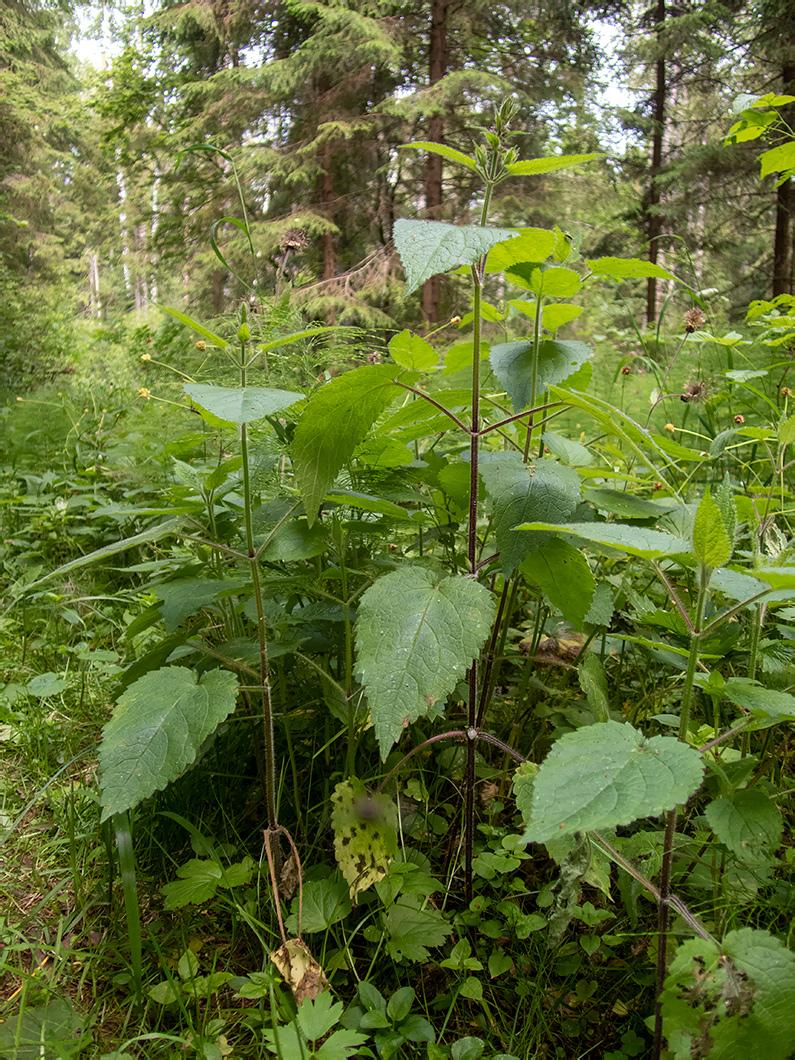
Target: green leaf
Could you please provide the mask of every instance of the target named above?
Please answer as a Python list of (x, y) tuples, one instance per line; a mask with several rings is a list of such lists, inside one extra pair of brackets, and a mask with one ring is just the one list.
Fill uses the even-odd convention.
[(224, 351), (228, 348), (229, 344), (226, 340), (211, 331), (187, 315), (177, 310), (161, 305), (161, 309), (217, 347)]
[(766, 688), (754, 680), (731, 677), (726, 681), (722, 691), (724, 696), (733, 703), (747, 711), (754, 720), (748, 726), (749, 730), (764, 729), (780, 722), (795, 721), (795, 696), (788, 693)]
[(775, 802), (762, 790), (755, 788), (735, 791), (730, 797), (719, 798), (710, 803), (705, 810), (706, 819), (719, 840), (741, 859), (755, 860), (764, 850), (772, 854), (780, 843), (783, 832), (783, 820)]
[(295, 392), (257, 387), (233, 388), (190, 383), (184, 385), (184, 391), (195, 405), (210, 416), (203, 416), (216, 427), (220, 424), (228, 426), (241, 425), (264, 418), (305, 399), (305, 395)]
[(526, 762), (519, 765), (513, 773), (513, 784), (517, 808), (526, 823), (532, 821), (532, 803), (534, 783), (540, 768), (539, 764), (532, 762)]
[(406, 986), (398, 989), (390, 998), (387, 1007), (387, 1015), (394, 1023), (398, 1023), (409, 1015), (415, 998), (415, 992), (414, 988)]
[(363, 594), (356, 624), (358, 663), (382, 757), (386, 756), (401, 734), (405, 720), (414, 721), (428, 713), (452, 691), (482, 647), (488, 634), (494, 611), (491, 595), (485, 587), (469, 578), (453, 576), (438, 577), (424, 568), (407, 566), (382, 577)]
[(697, 560), (706, 567), (711, 568), (723, 567), (731, 557), (733, 545), (719, 508), (707, 490), (697, 510), (693, 527), (693, 552)]
[(581, 286), (581, 280), (577, 271), (557, 266), (548, 268), (534, 268), (531, 273), (529, 289), (539, 297), (570, 297), (577, 293)]
[(130, 537), (103, 547), (60, 566), (25, 587), (26, 593), (51, 578), (62, 576), (74, 570), (123, 552), (140, 544), (149, 543), (177, 532), (181, 524), (181, 519), (170, 519)]
[(190, 904), (200, 904), (210, 900), (215, 895), (222, 878), (222, 868), (215, 861), (203, 859), (192, 859), (177, 869), (178, 879), (163, 886), (162, 891), (165, 898), (164, 909), (171, 910), (184, 907)]
[(793, 415), (781, 423), (778, 432), (778, 438), (780, 446), (785, 446), (795, 442), (795, 415)]
[(525, 556), (539, 547), (545, 538), (539, 535), (529, 535), (516, 529), (517, 525), (530, 518), (543, 518), (554, 524), (564, 523), (575, 510), (580, 498), (580, 481), (575, 471), (552, 460), (543, 460), (528, 469), (519, 452), (509, 450), (503, 452), (482, 454), (479, 466), (480, 475), (488, 493), (491, 510), (494, 516), (496, 539), (502, 570), (508, 577), (514, 573)]
[(47, 673), (38, 674), (27, 683), (26, 690), (29, 694), (37, 698), (46, 698), (58, 695), (68, 687), (68, 682), (57, 674), (52, 672), (45, 672)]
[(74, 1056), (83, 1051), (80, 1046), (85, 1018), (78, 1013), (69, 1001), (57, 998), (36, 1006), (23, 1005), (19, 1015), (6, 1016), (0, 1027), (0, 1056), (15, 1060), (37, 1060), (41, 1058), (53, 1060), (57, 1057)]
[[(312, 880), (304, 884), (303, 893), (301, 929), (303, 933), (313, 933), (323, 931), (344, 919), (350, 912), (352, 907), (349, 889), (344, 880), (333, 878), (332, 879)], [(293, 901), (291, 917), (286, 921), (288, 932), (298, 935), (298, 918), (299, 900), (297, 896)]]
[(394, 382), (404, 374), (389, 365), (368, 365), (350, 371), (332, 380), (313, 394), (296, 428), (292, 448), (293, 466), (310, 526), (315, 522), (317, 510), (339, 471), (364, 439), (379, 416), (402, 391)]
[(648, 740), (630, 725), (608, 721), (579, 729), (560, 738), (541, 765), (533, 786), (532, 819), (523, 837), (523, 842), (542, 842), (576, 831), (584, 832), (629, 824), (642, 817), (656, 816), (686, 801), (700, 786), (704, 766), (697, 751), (672, 737), (656, 736)]
[(236, 707), (237, 683), (234, 674), (216, 669), (200, 676), (183, 667), (168, 667), (148, 674), (134, 682), (117, 702), (110, 720), (104, 728), (99, 754), (99, 767), (102, 780), (102, 822), (114, 814), (128, 810), (175, 779), (194, 761), (203, 742)]
[(355, 902), (359, 893), (367, 889), (385, 876), (391, 863), (397, 852), (397, 812), (389, 796), (381, 794), (369, 796), (361, 779), (351, 778), (337, 784), (332, 797), (332, 827), (334, 831), (334, 847), (336, 860), (349, 886), (350, 898)]
[(388, 955), (396, 960), (404, 959), (414, 962), (424, 962), (430, 957), (429, 948), (441, 946), (453, 930), (445, 921), (441, 912), (430, 907), (421, 908), (421, 899), (411, 896), (401, 895), (386, 914), (384, 921), (388, 936), (386, 947)]
[(551, 384), (550, 389), (552, 397), (563, 401), (572, 407), (579, 408), (589, 413), (606, 432), (620, 438), (665, 487), (675, 492), (665, 480), (661, 471), (651, 460), (645, 450), (649, 449), (666, 465), (673, 462), (647, 430), (638, 424), (616, 407), (597, 397), (575, 391), (568, 391)]
[(689, 555), (689, 545), (682, 539), (666, 533), (632, 525), (613, 523), (567, 523), (562, 526), (549, 523), (527, 522), (516, 528), (520, 530), (549, 531), (575, 536), (600, 546), (618, 549), (631, 555), (646, 559), (656, 559), (664, 556)]
[(423, 371), (435, 367), (438, 363), (439, 357), (437, 351), (421, 336), (411, 334), (410, 330), (406, 329), (392, 338), (389, 343), (389, 351), (396, 363), (407, 369), (419, 371)]
[(322, 990), (314, 1000), (307, 998), (300, 1003), (297, 1010), (296, 1021), (306, 1038), (312, 1042), (324, 1037), (339, 1020), (344, 1008), (342, 1002), (334, 1002), (332, 994), (327, 990)]
[(623, 491), (605, 488), (586, 488), (583, 492), (583, 499), (594, 505), (597, 509), (627, 519), (657, 519), (673, 509), (674, 505), (667, 503), (659, 503)]
[(604, 153), (583, 154), (548, 157), (510, 163), (506, 168), (513, 176), (535, 176), (561, 169), (570, 168), (587, 162), (605, 157)]
[(602, 662), (595, 653), (591, 652), (585, 655), (578, 668), (578, 679), (580, 687), (585, 694), (595, 718), (600, 722), (605, 722), (609, 720), (609, 694), (606, 674)]
[(572, 467), (585, 467), (593, 463), (593, 455), (586, 447), (579, 442), (570, 439), (563, 435), (551, 431), (547, 431), (542, 434), (542, 440), (547, 448), (565, 463)]
[(542, 309), (542, 324), (548, 330), (553, 332), (563, 325), (579, 317), (583, 311), (582, 307), (576, 305), (561, 303), (550, 304), (544, 305)]
[[(508, 394), (515, 412), (521, 411), (533, 401), (532, 387), (532, 375), (534, 343), (530, 341), (519, 341), (494, 345), (491, 350), (490, 359), (494, 373)], [(578, 340), (545, 339), (539, 344), (535, 399), (539, 399), (547, 389), (568, 379), (590, 358), (592, 351), (587, 344)]]
[(474, 226), (461, 227), (437, 221), (398, 219), (394, 223), (393, 238), (407, 276), (407, 295), (417, 289), (424, 281), (437, 274), (449, 271), (460, 265), (476, 264), (494, 245), (516, 236), (518, 232), (508, 229), (497, 229)]
[(528, 582), (538, 585), (552, 606), (561, 613), (566, 621), (577, 630), (581, 630), (586, 616), (592, 605), (596, 583), (587, 561), (580, 551), (568, 542), (556, 537), (552, 537), (542, 542), (538, 548), (523, 559), (520, 566), (521, 573)]
[(223, 594), (235, 593), (250, 583), (241, 581), (222, 580), (205, 578), (184, 578), (158, 585), (153, 592), (163, 603), (162, 614), (167, 633), (173, 633), (184, 619), (209, 604)]
[(414, 141), (404, 145), (402, 147), (425, 150), (437, 154), (449, 160), (463, 165), (472, 170), (476, 169), (477, 165), (476, 161), (469, 156), (457, 150), (446, 145), (428, 141)]
[(641, 259), (624, 259), (616, 257), (603, 257), (603, 258), (587, 260), (586, 264), (595, 276), (608, 276), (618, 280), (654, 277), (674, 280), (675, 276), (667, 270), (657, 265)]
[(402, 507), (389, 500), (356, 491), (343, 489), (336, 487), (327, 492), (325, 499), (347, 507), (383, 515), (402, 521), (410, 521), (417, 516), (417, 513)]
[(795, 1008), (795, 956), (777, 939), (762, 930), (745, 928), (728, 934), (720, 944), (700, 939), (689, 940), (678, 948), (662, 993), (663, 1028), (673, 1060), (686, 1060), (699, 1055), (721, 1060), (746, 1060), (760, 1055), (760, 1043), (764, 1043), (764, 1060), (789, 1060), (795, 1049), (795, 1024), (791, 1016)]
[(791, 140), (764, 152), (760, 157), (761, 169), (760, 177), (762, 178), (773, 173), (784, 175), (791, 172), (795, 167), (795, 140)]
[(516, 238), (497, 246), (489, 253), (486, 266), (486, 273), (504, 272), (512, 266), (525, 262), (542, 263), (553, 253), (556, 242), (556, 236), (554, 231), (536, 228), (519, 229)]
[[(485, 1043), (482, 1039), (471, 1036), (467, 1036), (454, 1042), (451, 1048), (451, 1054), (452, 1060), (479, 1060), (485, 1049)], [(479, 1000), (482, 996), (482, 986), (480, 989), (479, 996), (474, 999)], [(472, 997), (472, 993), (468, 993), (463, 996)]]

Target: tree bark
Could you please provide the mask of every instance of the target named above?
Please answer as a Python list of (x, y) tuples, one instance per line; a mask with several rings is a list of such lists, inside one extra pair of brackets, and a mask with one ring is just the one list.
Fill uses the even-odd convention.
[[(791, 293), (792, 283), (791, 233), (793, 200), (792, 189), (792, 180), (789, 178), (777, 188), (773, 263), (772, 296)], [(782, 70), (782, 94), (792, 94), (795, 87), (795, 61), (785, 61)], [(784, 108), (783, 116), (791, 123), (795, 109), (791, 106)], [(789, 50), (792, 52), (792, 41)]]
[[(661, 194), (658, 177), (662, 167), (662, 155), (665, 120), (666, 88), (665, 78), (666, 74), (664, 55), (660, 54), (656, 62), (656, 78), (655, 83), (652, 152), (649, 189), (647, 199), (647, 237), (649, 245), (649, 263), (657, 265), (659, 256), (659, 242), (663, 226), (663, 219), (660, 212)], [(647, 285), (646, 323), (648, 327), (654, 326), (657, 316), (657, 277), (648, 277)], [(654, 18), (657, 47), (661, 49), (661, 32), (665, 19), (665, 0), (657, 0)]]
[[(449, 0), (431, 0), (431, 17), (429, 47), (429, 84), (434, 85), (446, 75), (448, 63), (448, 16)], [(443, 158), (430, 152), (426, 163), (425, 182), (425, 214), (428, 219), (441, 220), (443, 197)], [(439, 277), (433, 277), (423, 285), (422, 300), (422, 312), (427, 324), (438, 323), (441, 286)], [(431, 116), (428, 125), (428, 139), (433, 142), (443, 142), (444, 132), (444, 116), (439, 113)]]

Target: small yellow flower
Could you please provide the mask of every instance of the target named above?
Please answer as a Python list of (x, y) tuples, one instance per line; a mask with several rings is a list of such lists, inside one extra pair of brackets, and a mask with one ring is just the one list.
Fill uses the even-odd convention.
[(791, 396), (792, 392), (790, 388), (785, 386), (781, 388), (781, 393), (786, 397), (787, 397)]
[(665, 426), (665, 430), (670, 433), (674, 433), (676, 429), (675, 425), (671, 423), (667, 423)]
[(138, 397), (143, 398), (147, 400), (151, 400), (151, 394), (148, 388), (143, 387), (138, 389)]
[(457, 316), (452, 317), (450, 321), (451, 326), (452, 325), (459, 325), (461, 322), (462, 317), (455, 315)]
[(195, 342), (195, 347), (198, 351), (203, 352), (206, 350), (206, 341), (200, 340)]
[(17, 402), (22, 402), (23, 400), (23, 398), (19, 396), (17, 396), (16, 399)]
[(151, 354), (147, 353), (143, 353), (140, 358), (142, 362), (146, 362), (151, 360)]

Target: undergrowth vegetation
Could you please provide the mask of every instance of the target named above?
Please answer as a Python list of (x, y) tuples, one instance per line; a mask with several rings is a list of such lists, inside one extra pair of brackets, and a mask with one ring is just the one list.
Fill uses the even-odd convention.
[[(785, 1059), (792, 1054), (795, 971), (790, 951), (795, 562), (791, 542), (795, 427), (790, 391), (795, 298), (753, 303), (741, 330), (708, 320), (699, 297), (663, 268), (634, 258), (583, 258), (562, 229), (492, 227), (491, 191), (506, 179), (588, 164), (592, 154), (516, 162), (505, 105), (471, 156), (423, 142), (483, 181), (481, 224), (468, 227), (401, 219), (393, 232), (410, 291), (440, 271), (461, 270), (471, 287), (471, 310), (433, 335), (369, 333), (307, 325), (288, 299), (253, 298), (211, 327), (172, 308), (160, 324), (110, 329), (87, 340), (83, 374), (7, 404), (0, 498), (4, 568), (0, 697), (3, 993), (0, 1056), (341, 1058), (715, 1057)], [(581, 311), (653, 274), (670, 290), (656, 334), (627, 327), (589, 336)]]

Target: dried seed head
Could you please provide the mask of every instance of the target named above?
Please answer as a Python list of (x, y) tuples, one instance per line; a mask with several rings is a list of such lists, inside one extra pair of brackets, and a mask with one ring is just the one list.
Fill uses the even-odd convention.
[(629, 365), (623, 365), (621, 369), (621, 375), (627, 376), (631, 374), (631, 369)]
[(684, 317), (684, 325), (686, 333), (693, 333), (705, 323), (705, 317), (700, 308), (696, 307), (687, 312)]
[(745, 424), (745, 418), (742, 414), (738, 414), (734, 416), (734, 423), (740, 425)]
[(686, 403), (691, 403), (698, 404), (706, 398), (707, 394), (707, 384), (703, 381), (694, 381), (686, 385), (680, 399)]

